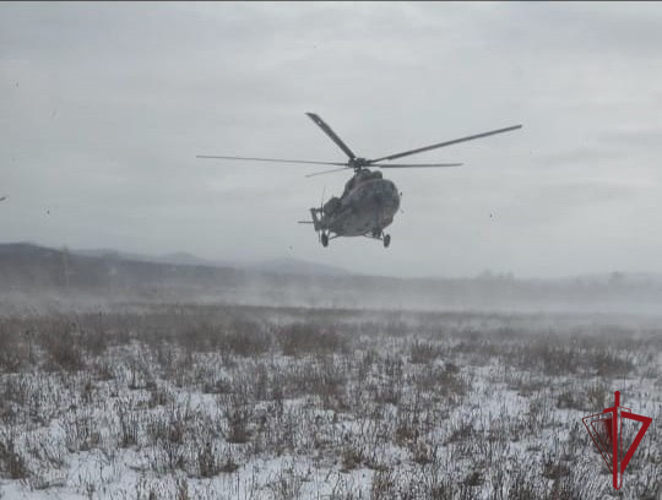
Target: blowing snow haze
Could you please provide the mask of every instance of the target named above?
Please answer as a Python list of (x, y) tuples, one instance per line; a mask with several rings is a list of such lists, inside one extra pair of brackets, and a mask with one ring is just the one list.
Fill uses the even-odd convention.
[[(661, 272), (662, 171), (659, 167), (662, 99), (658, 48), (662, 45), (662, 6), (656, 3), (370, 3), (356, 5), (340, 3), (152, 3), (112, 5), (101, 3), (3, 3), (0, 7), (0, 165), (0, 196), (10, 196), (0, 206), (1, 242), (34, 241), (51, 247), (116, 248), (126, 252), (161, 255), (185, 252), (213, 261), (300, 259), (363, 273), (396, 276), (473, 276), (487, 270), (524, 277), (551, 277), (610, 272)], [(317, 111), (355, 151), (371, 158), (518, 123), (525, 127), (519, 131), (419, 155), (417, 162), (464, 162), (459, 169), (384, 171), (403, 193), (402, 209), (389, 229), (394, 241), (389, 249), (363, 238), (340, 239), (323, 249), (309, 226), (297, 225), (322, 198), (340, 194), (348, 176), (345, 172), (305, 179), (316, 167), (203, 161), (195, 154), (210, 154), (343, 161), (342, 154), (303, 114)]]
[[(422, 2), (140, 2), (0, 3), (0, 499), (284, 499), (357, 498), (595, 500), (614, 497), (612, 470), (626, 470), (619, 500), (662, 499), (662, 210), (662, 88), (662, 3)], [(425, 164), (463, 164), (456, 168), (380, 169), (352, 185), (351, 170), (306, 178), (339, 165), (217, 161), (197, 155), (310, 160), (365, 166), (364, 159)], [(624, 451), (643, 431), (614, 419), (593, 420), (613, 403), (616, 391), (623, 405), (652, 423), (634, 453)], [(380, 229), (395, 214), (386, 240), (340, 237), (324, 248), (313, 227), (338, 234)], [(483, 138), (410, 156), (398, 154), (478, 134)], [(326, 200), (325, 223), (303, 225)], [(348, 147), (333, 144), (326, 122)]]

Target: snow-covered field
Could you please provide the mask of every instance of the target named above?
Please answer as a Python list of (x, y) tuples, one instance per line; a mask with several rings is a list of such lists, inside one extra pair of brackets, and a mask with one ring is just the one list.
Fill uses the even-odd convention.
[[(0, 499), (259, 499), (325, 498), (340, 499), (535, 499), (662, 498), (662, 324), (659, 319), (578, 316), (469, 313), (395, 313), (342, 310), (283, 309), (221, 305), (154, 304), (146, 306), (0, 317)], [(621, 404), (654, 420), (624, 476), (624, 486), (618, 495), (611, 486), (611, 476), (580, 420), (613, 404), (613, 391), (621, 390)]]

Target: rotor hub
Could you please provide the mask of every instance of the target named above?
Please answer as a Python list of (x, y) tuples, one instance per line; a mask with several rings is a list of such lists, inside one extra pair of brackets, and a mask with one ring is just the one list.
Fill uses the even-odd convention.
[(368, 165), (368, 160), (364, 158), (360, 157), (356, 157), (358, 158), (354, 158), (349, 161), (349, 166), (353, 168), (357, 171), (358, 171), (364, 168)]

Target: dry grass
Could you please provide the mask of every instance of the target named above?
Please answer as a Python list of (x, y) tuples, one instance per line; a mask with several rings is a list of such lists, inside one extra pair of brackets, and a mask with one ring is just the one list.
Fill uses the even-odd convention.
[[(217, 498), (221, 490), (230, 498), (401, 498), (590, 499), (612, 494), (608, 478), (596, 460), (579, 418), (610, 405), (616, 387), (624, 393), (625, 405), (639, 410), (644, 404), (655, 423), (628, 469), (626, 498), (658, 498), (660, 494), (662, 387), (659, 371), (662, 337), (657, 330), (598, 328), (592, 323), (536, 331), (534, 319), (525, 317), (449, 314), (387, 317), (385, 322), (364, 312), (176, 305), (153, 307), (142, 311), (1, 318), (0, 331), (0, 476), (29, 490), (56, 488), (58, 484), (92, 498)], [(133, 471), (127, 488), (116, 470)], [(278, 464), (272, 468), (257, 469), (262, 460)], [(74, 472), (73, 462), (84, 464)]]

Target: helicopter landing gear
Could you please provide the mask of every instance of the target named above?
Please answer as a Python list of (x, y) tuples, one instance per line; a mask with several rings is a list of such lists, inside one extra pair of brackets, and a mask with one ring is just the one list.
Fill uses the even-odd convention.
[(363, 235), (368, 238), (373, 239), (381, 240), (385, 248), (389, 248), (391, 241), (391, 236), (383, 233), (382, 229), (377, 229)]
[(321, 238), (321, 242), (323, 246), (323, 247), (327, 247), (329, 243), (329, 239), (327, 234), (326, 233), (322, 233)]

